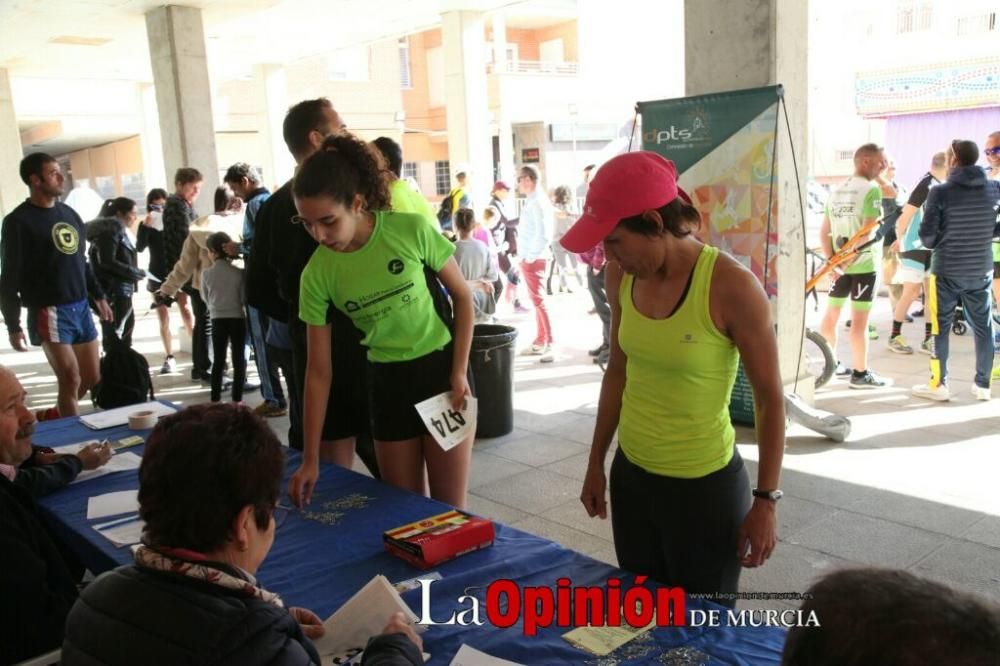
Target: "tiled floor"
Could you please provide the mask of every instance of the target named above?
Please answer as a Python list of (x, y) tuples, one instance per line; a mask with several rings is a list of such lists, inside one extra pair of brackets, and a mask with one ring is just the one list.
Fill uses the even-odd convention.
[[(838, 379), (817, 393), (817, 407), (851, 417), (853, 431), (848, 441), (839, 445), (796, 425), (789, 429), (781, 483), (787, 497), (779, 503), (780, 544), (767, 566), (745, 572), (740, 586), (746, 591), (801, 592), (822, 573), (841, 566), (863, 564), (900, 567), (1000, 600), (1000, 505), (996, 470), (1000, 469), (1000, 401), (976, 402), (968, 394), (972, 371), (972, 333), (952, 338), (953, 402), (942, 404), (911, 398), (908, 387), (927, 379), (927, 356), (898, 356), (887, 351), (888, 308), (883, 299), (874, 312), (882, 338), (871, 343), (871, 367), (895, 381), (892, 388), (865, 392), (850, 390)], [(586, 314), (590, 298), (584, 291), (552, 298), (553, 321), (560, 350), (555, 364), (541, 366), (532, 357), (520, 356), (516, 360), (515, 430), (505, 437), (478, 441), (475, 447), (469, 498), (470, 509), (502, 522), (551, 539), (604, 561), (615, 563), (610, 521), (588, 518), (578, 498), (586, 466), (602, 374), (585, 353), (599, 341), (599, 320)], [(31, 403), (41, 406), (54, 403), (54, 384), (40, 350), (21, 355), (4, 348), (0, 362), (13, 367), (29, 390)], [(181, 355), (180, 373), (155, 379), (158, 396), (187, 404), (208, 399), (208, 389), (188, 382), (189, 357)], [(156, 368), (162, 359), (154, 318), (141, 302), (136, 345)], [(739, 428), (739, 447), (754, 481), (757, 455), (751, 429)], [(535, 328), (532, 314), (504, 319), (521, 329), (521, 346), (528, 344)], [(903, 329), (918, 341), (923, 319)], [(786, 602), (748, 602), (750, 606), (787, 608)], [(284, 437), (288, 421), (274, 418), (273, 424)], [(847, 335), (841, 337), (842, 355), (847, 358)], [(250, 395), (248, 402), (260, 401), (259, 394)]]

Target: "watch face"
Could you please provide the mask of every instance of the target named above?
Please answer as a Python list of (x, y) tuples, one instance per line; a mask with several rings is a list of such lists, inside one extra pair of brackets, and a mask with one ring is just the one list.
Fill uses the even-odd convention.
[(776, 490), (769, 493), (771, 499), (776, 500), (780, 500), (783, 496), (783, 491), (779, 490)]

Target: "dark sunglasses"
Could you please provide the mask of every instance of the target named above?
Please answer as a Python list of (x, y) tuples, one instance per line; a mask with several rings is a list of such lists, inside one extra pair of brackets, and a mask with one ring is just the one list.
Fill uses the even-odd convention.
[(1000, 145), (995, 147), (986, 149), (982, 152), (988, 156), (1000, 156)]

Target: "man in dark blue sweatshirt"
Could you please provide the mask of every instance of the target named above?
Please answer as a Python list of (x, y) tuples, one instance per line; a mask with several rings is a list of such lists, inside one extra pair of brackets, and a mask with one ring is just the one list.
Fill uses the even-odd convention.
[(990, 293), (993, 268), (991, 243), (998, 230), (997, 214), (1000, 207), (1000, 182), (989, 181), (981, 168), (976, 165), (981, 151), (973, 141), (954, 141), (948, 152), (950, 173), (946, 182), (930, 190), (924, 208), (924, 215), (919, 230), (923, 245), (932, 250), (929, 297), (931, 310), (929, 316), (936, 311), (938, 324), (931, 364), (931, 379), (929, 384), (914, 386), (914, 396), (941, 401), (950, 400), (947, 364), (950, 326), (959, 298), (975, 338), (976, 371), (972, 394), (977, 400), (989, 400), (992, 362), (994, 353)]
[(61, 417), (78, 414), (78, 400), (100, 380), (99, 351), (96, 331), (88, 301), (88, 295), (94, 301), (102, 321), (113, 321), (113, 314), (86, 258), (84, 222), (73, 209), (57, 201), (63, 193), (64, 177), (57, 161), (45, 153), (34, 153), (21, 160), (20, 177), (30, 190), (30, 197), (4, 218), (0, 236), (0, 304), (12, 347), (21, 352), (28, 351), (20, 319), (22, 305), (27, 308), (28, 336), (32, 344), (42, 346), (58, 381), (58, 406)]

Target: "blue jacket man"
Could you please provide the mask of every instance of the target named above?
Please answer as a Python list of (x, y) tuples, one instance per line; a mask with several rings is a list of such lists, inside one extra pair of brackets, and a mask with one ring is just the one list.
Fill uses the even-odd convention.
[(932, 285), (932, 312), (937, 312), (938, 326), (931, 363), (932, 379), (928, 384), (914, 387), (914, 395), (940, 401), (949, 401), (948, 374), (949, 330), (956, 307), (961, 301), (965, 316), (974, 332), (976, 356), (975, 383), (972, 388), (973, 396), (980, 400), (990, 400), (990, 376), (994, 352), (990, 292), (993, 271), (992, 252), (992, 239), (997, 233), (997, 214), (1000, 207), (1000, 183), (987, 180), (985, 173), (976, 164), (979, 158), (979, 148), (973, 141), (955, 141), (949, 151), (950, 174), (946, 182), (929, 191), (919, 232), (921, 240), (926, 247), (933, 250), (931, 261)]

